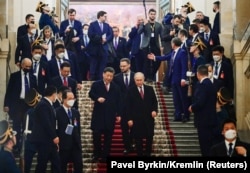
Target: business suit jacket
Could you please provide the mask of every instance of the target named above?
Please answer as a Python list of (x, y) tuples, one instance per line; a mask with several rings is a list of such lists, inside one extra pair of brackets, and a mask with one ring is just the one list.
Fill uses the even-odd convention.
[[(37, 87), (37, 91), (42, 95), (44, 95), (44, 91), (47, 86), (51, 83), (50, 73), (48, 63), (41, 60), (38, 62), (39, 64), (38, 74), (36, 75)], [(34, 69), (32, 69), (33, 74), (34, 73)]]
[(58, 128), (57, 133), (60, 140), (59, 147), (60, 145), (60, 149), (64, 150), (68, 150), (74, 148), (75, 148), (81, 152), (81, 147), (82, 149), (81, 142), (81, 135), (80, 137), (81, 132), (80, 115), (79, 111), (78, 111), (75, 109), (74, 108), (70, 109), (72, 114), (72, 125), (74, 126), (73, 130), (72, 135), (69, 135), (65, 133), (65, 129), (66, 129), (68, 124), (70, 124), (70, 119), (69, 121), (68, 115), (63, 106), (61, 106), (56, 109), (56, 120), (57, 118)]
[[(80, 39), (83, 35), (82, 26), (81, 22), (77, 20), (74, 20), (74, 24), (73, 29), (77, 32), (75, 36), (75, 37), (79, 37), (79, 41), (78, 41), (75, 43), (74, 43), (76, 51), (78, 52), (76, 53), (80, 53), (81, 49), (81, 46)], [(66, 29), (70, 24), (68, 19), (63, 21), (62, 21), (60, 25), (59, 34), (61, 38), (62, 36), (65, 43), (65, 41), (67, 36), (64, 31), (66, 30)]]
[[(221, 80), (223, 82), (223, 86), (227, 88), (227, 90), (228, 88), (231, 94), (231, 97), (234, 98), (234, 84), (233, 69), (231, 69), (230, 64), (226, 63), (228, 62), (222, 61), (221, 63), (221, 67), (219, 72), (218, 75), (218, 80)], [(214, 62), (215, 64), (214, 60), (211, 64), (214, 66)]]
[[(212, 146), (210, 153), (212, 157), (229, 157), (227, 153), (227, 147), (225, 141), (224, 141), (222, 142), (221, 142)], [(237, 147), (238, 146), (242, 146), (246, 148), (247, 152), (247, 157), (249, 157), (250, 155), (250, 144), (247, 143), (240, 140), (241, 139), (236, 139), (235, 147)], [(237, 154), (236, 149), (234, 148), (233, 150), (232, 157), (244, 157), (244, 156)]]
[[(16, 47), (15, 56), (15, 63), (23, 61), (22, 60), (22, 59), (26, 58), (30, 58), (30, 59), (32, 58), (31, 49), (31, 44), (29, 39), (29, 35), (27, 34), (23, 35), (25, 36), (20, 37), (20, 39), (18, 41), (18, 46)], [(35, 42), (36, 37), (37, 38), (36, 34), (33, 38)], [(20, 58), (21, 55), (21, 59)]]
[[(129, 41), (127, 43), (131, 42), (130, 51), (131, 51), (131, 55), (134, 55), (138, 53), (140, 49), (141, 35), (142, 34), (138, 34), (138, 28), (134, 27), (131, 30), (131, 31), (128, 36), (129, 36)], [(127, 46), (128, 48), (128, 45)]]
[(122, 98), (121, 100), (122, 110), (121, 114), (122, 118), (125, 118), (126, 104), (126, 100), (125, 100), (127, 95), (128, 89), (132, 87), (135, 86), (134, 77), (134, 75), (135, 73), (131, 71), (130, 74), (130, 79), (129, 83), (128, 88), (127, 88), (125, 84), (123, 75), (125, 74), (121, 73), (118, 73), (114, 78), (114, 82), (119, 86), (121, 93), (121, 98)]
[[(57, 89), (58, 91), (60, 87), (63, 86), (63, 83), (61, 75), (60, 75), (53, 77), (51, 80), (51, 84), (55, 86)], [(77, 81), (73, 78), (69, 76), (67, 78), (68, 82), (68, 86), (74, 94), (76, 96)]]
[[(9, 107), (9, 112), (10, 116), (12, 116), (16, 114), (19, 110), (18, 108), (20, 107), (19, 103), (22, 86), (22, 78), (21, 80), (22, 74), (21, 75), (22, 70), (21, 70), (11, 74), (10, 77), (7, 87), (4, 100), (4, 107)], [(31, 73), (29, 73), (29, 82), (30, 88), (34, 88), (37, 89), (36, 79), (34, 75)]]
[(127, 94), (126, 103), (127, 107), (126, 116), (128, 117), (128, 121), (133, 119), (132, 135), (137, 138), (153, 136), (154, 134), (154, 118), (152, 118), (152, 111), (154, 111), (158, 112), (158, 103), (153, 87), (146, 85), (144, 85), (144, 99), (142, 99), (138, 89), (137, 86), (134, 86), (129, 89)]
[[(108, 51), (108, 47), (107, 43), (111, 41), (113, 38), (113, 34), (112, 29), (109, 24), (108, 24), (104, 22), (103, 25), (103, 31), (101, 31), (98, 21), (91, 22), (88, 30), (88, 35), (90, 39), (89, 46), (89, 54), (92, 56), (99, 55), (100, 51), (103, 50), (107, 52)], [(102, 43), (102, 35), (105, 34), (106, 34), (106, 38), (107, 42), (103, 44)]]
[[(114, 128), (116, 119), (116, 116), (120, 116), (121, 114), (121, 105), (120, 107), (121, 99), (121, 95), (119, 87), (113, 82), (110, 83), (109, 91), (107, 91), (103, 80), (98, 80), (93, 83), (89, 92), (89, 96), (94, 102), (94, 106), (92, 114), (91, 127), (92, 131), (108, 130), (108, 131), (113, 133)], [(100, 97), (106, 98), (104, 103), (100, 103), (96, 100)]]
[(192, 105), (191, 106), (194, 113), (195, 119), (195, 126), (198, 128), (210, 128), (215, 127), (219, 124), (217, 124), (216, 114), (216, 110), (217, 94), (215, 89), (210, 79), (209, 78), (205, 78), (202, 82), (203, 83), (198, 82), (196, 85), (196, 87), (194, 95), (194, 101)]
[(217, 12), (214, 19), (213, 28), (212, 30), (216, 33), (220, 34), (221, 33), (221, 29), (219, 28), (221, 27), (220, 24), (221, 26), (220, 21), (220, 12)]
[[(138, 34), (144, 33), (142, 39), (140, 48), (142, 49), (143, 48), (147, 48), (149, 46), (151, 37), (151, 24), (147, 23), (146, 25), (142, 24), (141, 23), (138, 30)], [(160, 43), (161, 39), (159, 39), (159, 37), (162, 38), (162, 26), (159, 22), (155, 22), (154, 35), (156, 46), (159, 50), (160, 48)]]
[(45, 144), (47, 146), (54, 146), (53, 139), (57, 137), (56, 128), (56, 116), (55, 111), (53, 107), (50, 103), (49, 101), (44, 98), (42, 98), (40, 102), (38, 104), (35, 109), (35, 113), (33, 125), (32, 132), (30, 137), (30, 141), (33, 142), (41, 144)]
[[(119, 37), (118, 40), (118, 44), (116, 49), (115, 50), (115, 46), (114, 49), (116, 53), (117, 58), (120, 60), (121, 58), (125, 58), (125, 57), (129, 58), (128, 57), (127, 42), (125, 38), (121, 37)], [(114, 46), (114, 44), (112, 45)]]

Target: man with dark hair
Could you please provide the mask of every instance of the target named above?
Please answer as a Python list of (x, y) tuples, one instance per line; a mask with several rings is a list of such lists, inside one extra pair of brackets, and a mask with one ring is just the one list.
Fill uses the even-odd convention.
[(217, 13), (216, 14), (215, 16), (212, 30), (216, 33), (219, 34), (221, 33), (221, 29), (220, 16), (220, 1), (215, 1), (213, 4), (213, 12)]
[(217, 96), (216, 91), (211, 81), (208, 77), (208, 69), (206, 65), (200, 65), (197, 70), (197, 77), (199, 81), (196, 85), (193, 102), (189, 107), (189, 111), (194, 113), (194, 123), (196, 128), (197, 128), (200, 147), (202, 156), (205, 157), (205, 156), (209, 156), (209, 152), (211, 147), (214, 143), (218, 134), (214, 133), (219, 131), (218, 130), (218, 123), (216, 115), (216, 108)]
[(82, 29), (82, 25), (80, 21), (75, 19), (76, 14), (76, 10), (74, 9), (69, 9), (68, 12), (68, 19), (65, 20), (61, 22), (60, 27), (59, 34), (61, 38), (62, 36), (65, 44), (65, 47), (69, 50), (75, 52), (78, 57), (80, 54), (81, 48), (80, 39), (82, 38), (83, 34)]
[(148, 57), (149, 59), (153, 60), (157, 59), (162, 61), (167, 59), (170, 63), (168, 73), (170, 80), (173, 93), (173, 98), (175, 110), (174, 117), (174, 121), (181, 121), (185, 122), (190, 120), (189, 119), (188, 104), (189, 104), (187, 94), (186, 75), (188, 64), (187, 51), (186, 51), (180, 47), (182, 43), (182, 42), (179, 37), (174, 37), (171, 42), (172, 50), (172, 52), (164, 56), (156, 56), (153, 54), (149, 54)]
[[(121, 112), (121, 95), (119, 87), (112, 81), (115, 73), (114, 69), (111, 67), (106, 67), (103, 72), (103, 79), (96, 81), (93, 83), (89, 92), (89, 97), (94, 101), (94, 105), (91, 122), (91, 127), (93, 138), (93, 146), (94, 144), (93, 153), (93, 161), (95, 162), (101, 160), (101, 162), (106, 162), (107, 157), (110, 155), (110, 151), (112, 140), (112, 136), (114, 132), (115, 122), (116, 121), (120, 122), (121, 116), (120, 118)], [(102, 136), (103, 135), (104, 139), (102, 142)]]
[(128, 89), (134, 86), (135, 85), (134, 76), (134, 72), (130, 70), (131, 66), (130, 59), (126, 58), (122, 58), (120, 61), (120, 70), (121, 72), (116, 75), (115, 74), (114, 81), (120, 88), (121, 92), (122, 103), (121, 101), (122, 108), (121, 115), (121, 125), (122, 133), (124, 148), (123, 154), (126, 155), (133, 149), (133, 140), (132, 136), (130, 132), (131, 130), (128, 126), (128, 118), (126, 115), (126, 111), (127, 109), (125, 100), (127, 95)]
[(44, 96), (41, 100), (36, 107), (34, 111), (35, 116), (34, 117), (32, 132), (30, 137), (30, 141), (34, 144), (37, 149), (37, 163), (35, 172), (37, 173), (46, 172), (47, 165), (48, 161), (51, 161), (53, 171), (56, 173), (61, 173), (60, 161), (58, 152), (59, 150), (59, 137), (58, 137), (56, 132), (57, 128), (56, 115), (53, 105), (53, 104), (56, 100), (57, 95), (57, 91), (56, 87), (52, 86), (48, 86), (45, 90), (44, 92)]
[(72, 91), (70, 90), (65, 90), (62, 94), (62, 105), (56, 109), (56, 115), (58, 127), (57, 133), (60, 140), (59, 146), (60, 148), (59, 152), (61, 163), (61, 167), (62, 173), (66, 173), (67, 171), (67, 166), (69, 162), (73, 163), (74, 172), (77, 173), (82, 173), (83, 171), (82, 151), (81, 136), (81, 130), (80, 115), (79, 111), (73, 108), (76, 99)]
[(90, 63), (90, 80), (98, 80), (102, 79), (102, 75), (103, 71), (107, 64), (108, 60), (108, 42), (110, 42), (113, 38), (113, 34), (112, 29), (108, 23), (106, 23), (107, 15), (108, 14), (104, 11), (99, 11), (97, 14), (97, 20), (90, 23), (89, 29), (88, 31), (88, 35), (90, 39), (89, 47)]
[(143, 35), (142, 36), (140, 47), (143, 50), (144, 54), (144, 60), (145, 58), (143, 72), (145, 76), (146, 80), (153, 81), (157, 80), (156, 79), (156, 74), (160, 65), (161, 62), (157, 60), (155, 61), (150, 61), (147, 57), (148, 53), (152, 53), (156, 55), (161, 55), (160, 46), (162, 45), (160, 44), (162, 37), (162, 25), (154, 19), (156, 19), (156, 10), (154, 9), (150, 9), (148, 13), (149, 19), (146, 23), (141, 23), (138, 29), (138, 33)]
[(225, 140), (219, 143), (212, 146), (210, 152), (210, 156), (215, 157), (249, 157), (250, 153), (250, 144), (245, 142), (241, 141), (237, 133), (236, 123), (235, 120), (231, 119), (227, 119), (223, 122), (222, 127), (222, 135), (223, 135)]

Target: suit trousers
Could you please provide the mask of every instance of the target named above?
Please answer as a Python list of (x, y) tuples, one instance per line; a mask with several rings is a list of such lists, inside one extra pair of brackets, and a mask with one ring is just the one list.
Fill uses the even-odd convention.
[(144, 138), (140, 137), (136, 137), (135, 139), (136, 147), (136, 151), (138, 156), (149, 156), (147, 157), (151, 156), (152, 148), (153, 136), (148, 136), (144, 139), (146, 140), (146, 144), (144, 148), (143, 146), (143, 142)]

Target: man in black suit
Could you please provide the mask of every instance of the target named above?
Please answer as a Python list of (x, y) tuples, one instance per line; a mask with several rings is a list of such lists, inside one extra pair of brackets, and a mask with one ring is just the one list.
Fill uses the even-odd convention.
[(19, 152), (21, 148), (21, 138), (22, 130), (24, 130), (25, 119), (25, 115), (26, 111), (30, 108), (24, 101), (25, 95), (31, 88), (37, 88), (36, 79), (35, 77), (30, 70), (32, 67), (32, 63), (30, 59), (28, 58), (24, 58), (21, 63), (21, 70), (13, 73), (10, 76), (10, 77), (6, 91), (4, 101), (4, 112), (8, 112), (10, 117), (13, 121), (13, 129), (18, 132), (17, 133), (17, 140), (16, 151)]
[(59, 152), (61, 163), (61, 167), (62, 173), (67, 173), (67, 166), (69, 162), (73, 162), (73, 166), (74, 170), (75, 173), (82, 173), (83, 169), (82, 153), (81, 138), (81, 131), (80, 114), (77, 110), (73, 108), (73, 106), (75, 102), (75, 97), (72, 91), (68, 90), (65, 90), (62, 94), (62, 98), (63, 104), (59, 107), (56, 110), (56, 115), (58, 126), (58, 128), (57, 133), (60, 140), (59, 146), (60, 148)]
[[(69, 88), (74, 94), (76, 97), (77, 91), (76, 93), (77, 87), (77, 81), (71, 77), (69, 75), (71, 71), (71, 67), (70, 63), (69, 63), (65, 61), (65, 62), (62, 63), (60, 67), (60, 75), (58, 75), (52, 78), (51, 80), (51, 84), (55, 86), (57, 89), (58, 90), (63, 86), (65, 86)], [(74, 105), (74, 106), (76, 109), (78, 108), (77, 103), (76, 101)]]
[[(136, 147), (136, 151), (138, 156), (150, 156), (152, 151), (152, 147), (154, 132), (154, 120), (157, 115), (158, 109), (158, 103), (153, 87), (144, 84), (144, 82), (145, 78), (143, 73), (139, 72), (137, 72), (134, 76), (135, 83), (136, 85), (132, 87), (128, 90), (126, 101), (127, 111), (126, 110), (126, 115), (128, 118), (128, 125), (131, 129), (132, 136), (135, 138)], [(143, 145), (143, 139), (146, 139), (146, 143), (145, 148)]]
[(36, 45), (32, 46), (32, 71), (35, 76), (36, 76), (37, 86), (37, 90), (42, 96), (44, 93), (44, 91), (47, 85), (48, 86), (50, 83), (50, 75), (48, 63), (42, 59), (41, 60), (42, 56), (43, 47), (40, 45)]
[(90, 61), (90, 59), (88, 47), (90, 39), (89, 40), (88, 34), (88, 30), (89, 26), (88, 24), (84, 24), (82, 27), (83, 31), (83, 36), (80, 41), (81, 41), (81, 56), (80, 56), (78, 61), (79, 63), (81, 77), (81, 81), (84, 81), (89, 80)]
[(108, 65), (113, 67), (116, 73), (116, 74), (120, 72), (120, 68), (119, 67), (120, 63), (120, 59), (123, 58), (128, 57), (127, 41), (126, 40), (124, 37), (120, 37), (119, 34), (119, 28), (116, 26), (115, 26), (111, 29), (113, 29), (113, 40), (109, 43), (112, 48), (111, 50), (115, 51), (110, 55), (108, 56), (112, 56), (113, 62), (112, 62), (109, 64)]
[(221, 32), (221, 28), (220, 15), (220, 1), (215, 1), (213, 4), (213, 12), (217, 13), (215, 15), (212, 31), (218, 34), (222, 33)]
[(26, 27), (27, 32), (28, 33), (22, 36), (18, 39), (18, 46), (16, 47), (15, 56), (15, 63), (18, 67), (23, 58), (32, 58), (31, 49), (33, 43), (36, 39), (37, 38), (36, 31), (37, 31), (36, 26), (35, 24), (28, 24)]
[(60, 161), (58, 152), (59, 150), (59, 138), (56, 132), (57, 126), (56, 119), (56, 115), (55, 111), (53, 107), (53, 104), (56, 100), (57, 95), (57, 91), (55, 87), (53, 86), (49, 86), (45, 89), (44, 94), (44, 96), (41, 100), (36, 107), (34, 111), (35, 116), (34, 117), (32, 132), (30, 137), (30, 141), (34, 144), (37, 149), (37, 163), (35, 172), (38, 173), (46, 172), (47, 165), (48, 161), (51, 161), (53, 171), (56, 173), (61, 173)]
[(213, 143), (218, 135), (214, 132), (218, 132), (218, 124), (216, 114), (216, 108), (217, 96), (216, 91), (211, 81), (208, 77), (208, 69), (206, 65), (200, 65), (197, 70), (197, 77), (199, 81), (196, 85), (193, 102), (189, 107), (189, 111), (194, 113), (194, 123), (196, 128), (197, 128), (200, 147), (202, 156), (209, 156), (209, 152), (211, 147), (214, 143)]
[(249, 157), (250, 153), (250, 144), (245, 142), (241, 141), (237, 134), (236, 122), (232, 119), (227, 119), (223, 122), (222, 127), (222, 135), (223, 135), (225, 140), (217, 144), (213, 145), (210, 151), (210, 156), (215, 157)]
[[(27, 14), (25, 18), (26, 23), (18, 27), (17, 32), (17, 43), (16, 52), (15, 54), (17, 55), (19, 51), (20, 53), (20, 45), (18, 43), (21, 37), (27, 34), (28, 33), (27, 26), (30, 24), (35, 24), (35, 19), (33, 14)], [(17, 66), (20, 66), (20, 61), (16, 62), (15, 62)], [(38, 34), (38, 29), (36, 32), (36, 37)]]
[(123, 140), (124, 148), (124, 152), (123, 152), (125, 155), (129, 153), (133, 148), (133, 139), (130, 132), (130, 128), (128, 126), (128, 119), (126, 115), (126, 109), (127, 111), (126, 105), (126, 101), (125, 101), (127, 94), (128, 89), (134, 86), (135, 86), (134, 77), (134, 72), (130, 70), (131, 65), (130, 60), (131, 59), (126, 58), (122, 58), (120, 61), (120, 68), (121, 72), (116, 75), (115, 74), (114, 81), (120, 88), (122, 101), (121, 104), (122, 108), (121, 115), (121, 125)]
[[(106, 67), (103, 72), (103, 80), (98, 80), (93, 83), (89, 92), (89, 97), (94, 101), (94, 105), (91, 122), (91, 129), (93, 133), (93, 143), (94, 147), (93, 154), (93, 161), (96, 162), (100, 158), (103, 163), (106, 159), (110, 154), (110, 149), (112, 140), (112, 136), (114, 132), (115, 122), (116, 121), (120, 122), (121, 116), (120, 118), (121, 113), (120, 108), (121, 96), (119, 87), (112, 81), (115, 73), (114, 69), (111, 67)], [(104, 136), (104, 140), (102, 142), (102, 135)]]

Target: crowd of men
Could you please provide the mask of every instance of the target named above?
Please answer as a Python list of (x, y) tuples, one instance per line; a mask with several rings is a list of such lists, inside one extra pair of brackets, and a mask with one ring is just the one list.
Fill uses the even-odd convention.
[[(42, 13), (39, 22), (40, 34), (34, 23), (34, 15), (30, 14), (26, 15), (26, 23), (17, 29), (17, 44), (15, 56), (15, 63), (21, 69), (11, 74), (4, 100), (4, 111), (8, 113), (13, 122), (13, 129), (17, 132), (14, 153), (19, 155), (24, 146), (24, 172), (29, 172), (33, 156), (37, 153), (37, 161), (36, 172), (45, 172), (48, 160), (52, 162), (51, 169), (55, 172), (66, 172), (67, 163), (71, 161), (74, 165), (75, 172), (82, 172), (82, 161), (80, 129), (80, 114), (78, 110), (77, 91), (82, 87), (81, 83), (85, 80), (94, 81), (89, 92), (89, 96), (94, 102), (94, 106), (91, 124), (91, 128), (93, 132), (93, 161), (105, 162), (110, 153), (111, 141), (116, 120), (121, 123), (124, 148), (125, 155), (135, 149), (138, 156), (151, 156), (154, 131), (154, 119), (157, 115), (158, 103), (153, 88), (145, 83), (158, 80), (156, 76), (162, 60), (166, 62), (167, 66), (163, 86), (165, 93), (172, 91), (175, 109), (174, 121), (190, 122), (190, 114), (194, 112), (194, 120), (198, 133), (202, 155), (206, 156), (210, 155), (210, 148), (215, 143), (223, 140), (219, 126), (227, 118), (235, 118), (233, 111), (229, 111), (233, 104), (234, 92), (234, 81), (231, 60), (224, 55), (224, 48), (220, 43), (219, 33), (220, 35), (219, 11), (220, 3), (216, 1), (213, 9), (216, 15), (213, 25), (210, 24), (209, 17), (197, 10), (195, 19), (191, 23), (188, 14), (195, 11), (190, 2), (182, 6), (180, 14), (167, 14), (161, 23), (156, 21), (156, 10), (151, 8), (148, 12), (148, 19), (144, 19), (142, 15), (138, 15), (136, 25), (132, 28), (128, 39), (119, 36), (119, 27), (109, 25), (106, 21), (108, 13), (100, 10), (97, 14), (97, 19), (89, 24), (82, 24), (76, 17), (76, 9), (68, 9), (68, 18), (60, 23), (51, 16), (49, 7), (41, 2), (36, 10)], [(143, 143), (143, 138), (147, 139), (145, 149)], [(103, 134), (104, 138), (103, 145), (101, 138)], [(40, 94), (42, 99), (37, 99)], [(219, 121), (218, 115), (222, 116)], [(245, 155), (245, 151), (240, 151)]]

